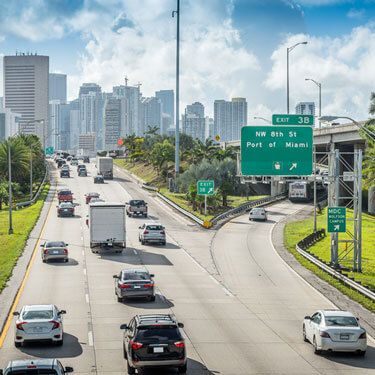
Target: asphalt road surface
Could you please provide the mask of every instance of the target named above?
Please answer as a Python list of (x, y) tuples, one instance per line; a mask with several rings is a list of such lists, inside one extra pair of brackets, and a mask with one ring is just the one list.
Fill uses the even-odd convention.
[[(29, 345), (16, 350), (13, 343), (14, 323), (10, 328), (0, 352), (0, 367), (12, 359), (29, 357), (46, 358), (59, 358), (64, 365), (73, 366), (77, 374), (126, 374), (126, 364), (122, 352), (122, 332), (119, 324), (126, 323), (136, 314), (155, 312), (175, 314), (185, 325), (184, 332), (187, 344), (189, 374), (325, 374), (362, 375), (375, 373), (375, 347), (371, 341), (365, 358), (346, 354), (314, 355), (312, 346), (302, 341), (301, 323), (304, 316), (319, 308), (332, 307), (331, 303), (306, 283), (283, 262), (272, 247), (270, 234), (274, 223), (301, 208), (288, 202), (281, 202), (269, 208), (269, 221), (265, 223), (249, 222), (246, 216), (239, 217), (226, 224), (218, 231), (206, 231), (182, 218), (122, 174), (103, 185), (93, 184), (94, 167), (91, 163), (88, 177), (78, 177), (73, 166), (72, 178), (59, 180), (58, 187), (67, 186), (73, 191), (78, 205), (75, 218), (57, 218), (55, 201), (52, 205), (42, 235), (43, 240), (63, 240), (69, 244), (70, 258), (69, 263), (42, 263), (39, 248), (20, 299), (18, 308), (26, 304), (52, 303), (68, 311), (64, 318), (64, 344), (61, 348), (45, 345)], [(149, 201), (150, 220), (157, 220), (166, 225), (168, 246), (142, 246), (138, 241), (138, 227), (144, 218), (127, 218), (127, 248), (122, 255), (109, 253), (93, 254), (89, 247), (89, 232), (84, 222), (88, 211), (83, 195), (91, 191), (99, 192), (106, 201), (127, 201), (131, 198), (141, 198)], [(144, 265), (154, 274), (157, 287), (157, 298), (155, 302), (133, 301), (119, 304), (115, 298), (113, 274), (117, 274), (122, 268)], [(147, 370), (145, 374), (174, 374), (174, 370)]]

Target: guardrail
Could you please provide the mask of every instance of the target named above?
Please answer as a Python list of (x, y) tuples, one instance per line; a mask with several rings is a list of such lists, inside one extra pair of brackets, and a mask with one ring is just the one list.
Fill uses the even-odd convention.
[(143, 183), (142, 186), (143, 189), (151, 191), (157, 192), (160, 190), (157, 187), (151, 186)]
[(37, 191), (32, 199), (28, 201), (16, 203), (16, 208), (19, 208), (26, 207), (34, 203), (36, 203), (35, 202), (39, 196), (43, 188), (45, 183), (48, 176), (48, 168), (46, 168), (46, 171), (43, 179), (39, 186), (38, 190)]
[(312, 254), (307, 251), (308, 248), (321, 239), (325, 236), (325, 230), (321, 230), (311, 234), (299, 242), (298, 242), (296, 246), (296, 250), (304, 257), (323, 270), (335, 278), (339, 280), (351, 288), (357, 291), (367, 297), (373, 301), (375, 301), (375, 292), (374, 292), (348, 277), (344, 275), (339, 271), (331, 267), (325, 263), (318, 259)]
[(278, 195), (262, 198), (258, 200), (251, 201), (233, 209), (227, 211), (215, 217), (210, 221), (214, 225), (218, 223), (220, 221), (228, 218), (229, 217), (240, 214), (249, 210), (254, 207), (264, 206), (265, 205), (282, 200), (286, 198), (286, 193), (283, 193)]

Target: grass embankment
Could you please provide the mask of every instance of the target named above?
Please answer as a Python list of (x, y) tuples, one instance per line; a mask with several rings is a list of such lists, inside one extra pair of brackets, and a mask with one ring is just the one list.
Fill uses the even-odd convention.
[(260, 199), (265, 196), (251, 196), (247, 197), (233, 196), (228, 196), (228, 207), (219, 207), (213, 212), (207, 215), (205, 215), (198, 210), (194, 211), (191, 204), (186, 199), (186, 195), (183, 193), (172, 193), (168, 191), (167, 184), (162, 177), (158, 176), (157, 173), (153, 167), (144, 163), (132, 163), (122, 159), (113, 160), (117, 166), (121, 167), (129, 171), (147, 183), (160, 189), (160, 193), (162, 194), (184, 209), (192, 213), (200, 219), (209, 221), (214, 217), (228, 210), (228, 209), (237, 207), (249, 201)]
[[(296, 244), (302, 239), (312, 232), (313, 224), (312, 217), (304, 220), (295, 222), (287, 223), (284, 230), (284, 243), (287, 248), (301, 264), (354, 300), (360, 303), (368, 309), (375, 312), (375, 303), (363, 296), (359, 293), (347, 287), (334, 278), (330, 276), (298, 253), (295, 249)], [(362, 233), (362, 273), (351, 272), (347, 273), (357, 281), (361, 281), (362, 285), (368, 285), (375, 289), (375, 218), (369, 215), (363, 214), (362, 219), (362, 224), (363, 228)], [(330, 236), (328, 233), (326, 237), (309, 248), (309, 252), (315, 255), (327, 263), (330, 263)], [(317, 228), (327, 228), (327, 209), (317, 216)], [(340, 260), (340, 264), (351, 269), (353, 261), (353, 251), (344, 259)], [(347, 226), (349, 229), (352, 222), (350, 220), (353, 216), (351, 210), (347, 210)], [(342, 256), (345, 249), (345, 244), (340, 243), (339, 252)], [(339, 235), (339, 239), (350, 239), (348, 235), (343, 233)]]
[(11, 275), (14, 267), (25, 246), (27, 240), (39, 216), (50, 187), (50, 185), (46, 183), (37, 201), (31, 206), (17, 210), (13, 210), (13, 227), (14, 233), (11, 235), (8, 234), (9, 222), (8, 210), (4, 209), (0, 211), (0, 282), (0, 293), (4, 288), (7, 281)]

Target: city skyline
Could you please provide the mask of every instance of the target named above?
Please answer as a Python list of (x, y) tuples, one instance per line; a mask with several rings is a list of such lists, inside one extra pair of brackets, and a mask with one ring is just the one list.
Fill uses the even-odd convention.
[[(372, 62), (375, 42), (374, 25), (375, 5), (371, 2), (359, 1), (355, 2), (306, 0), (296, 1), (268, 1), (263, 5), (255, 1), (210, 1), (200, 5), (188, 0), (182, 2), (181, 25), (181, 94), (180, 113), (189, 102), (200, 101), (205, 105), (207, 113), (213, 117), (213, 108), (210, 104), (216, 99), (224, 99), (236, 96), (246, 97), (249, 104), (249, 113), (266, 117), (273, 113), (285, 111), (285, 47), (306, 39), (308, 44), (293, 51), (291, 58), (290, 96), (292, 109), (300, 101), (317, 101), (317, 89), (303, 80), (308, 77), (322, 81), (322, 113), (350, 113), (361, 119), (366, 116), (370, 92), (375, 80), (365, 67)], [(147, 98), (164, 87), (174, 88), (175, 22), (170, 15), (175, 6), (175, 1), (165, 0), (161, 8), (147, 1), (115, 1), (102, 6), (100, 12), (93, 1), (84, 2), (66, 1), (68, 12), (61, 12), (57, 5), (42, 1), (29, 10), (25, 4), (17, 15), (11, 3), (3, 6), (4, 23), (0, 28), (0, 54), (13, 54), (15, 45), (21, 50), (49, 54), (51, 58), (51, 72), (68, 74), (68, 100), (75, 99), (80, 85), (84, 82), (97, 82), (106, 93), (127, 74), (132, 86), (141, 80), (143, 93)], [(11, 20), (15, 24), (27, 15), (28, 19), (26, 30), (12, 27)], [(277, 18), (278, 32), (266, 31)], [(190, 58), (194, 55), (200, 55), (200, 65)], [(146, 4), (149, 10), (148, 15), (140, 11)], [(331, 28), (321, 28), (330, 19)], [(56, 49), (56, 42), (66, 48)], [(214, 64), (209, 63), (212, 57), (216, 58)]]

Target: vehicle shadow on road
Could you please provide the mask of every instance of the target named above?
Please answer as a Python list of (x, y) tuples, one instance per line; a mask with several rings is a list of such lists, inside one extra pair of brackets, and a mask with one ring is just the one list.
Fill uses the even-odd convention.
[(132, 182), (128, 179), (119, 177), (113, 177), (113, 181), (122, 182)]
[(363, 357), (359, 356), (355, 353), (335, 352), (329, 353), (324, 353), (323, 356), (328, 360), (338, 363), (346, 365), (352, 367), (367, 369), (375, 369), (375, 348), (371, 346), (367, 346), (366, 355)]
[[(162, 254), (158, 254), (138, 249), (136, 249), (137, 255), (133, 253), (134, 248), (127, 248), (125, 252), (121, 255), (113, 253), (99, 253), (101, 259), (115, 261), (113, 262), (125, 263), (133, 265), (166, 265), (171, 266), (173, 265), (166, 256)], [(141, 263), (139, 260), (140, 257)]]
[(146, 310), (149, 309), (151, 310), (166, 309), (174, 307), (174, 305), (172, 301), (168, 299), (164, 296), (159, 294), (156, 294), (156, 299), (154, 302), (150, 302), (145, 299), (137, 299), (125, 300), (124, 303), (127, 307), (128, 306), (135, 308), (144, 309)]
[(53, 260), (48, 261), (49, 266), (50, 265), (57, 266), (76, 266), (80, 263), (73, 258), (69, 258), (67, 263), (60, 260)]
[[(197, 361), (190, 358), (188, 358), (187, 370), (187, 374), (202, 375), (209, 375), (220, 374), (220, 372), (218, 371), (211, 370), (207, 369), (205, 365)], [(177, 369), (171, 368), (152, 368), (148, 369), (144, 369), (139, 371), (139, 374), (146, 375), (163, 375), (176, 374), (178, 373)]]
[(40, 344), (42, 343), (31, 343), (24, 346), (19, 349), (24, 353), (30, 355), (34, 357), (45, 358), (69, 358), (76, 357), (82, 354), (83, 350), (81, 345), (76, 336), (66, 333), (64, 333), (64, 342), (63, 346), (59, 347), (54, 345), (50, 343)]

